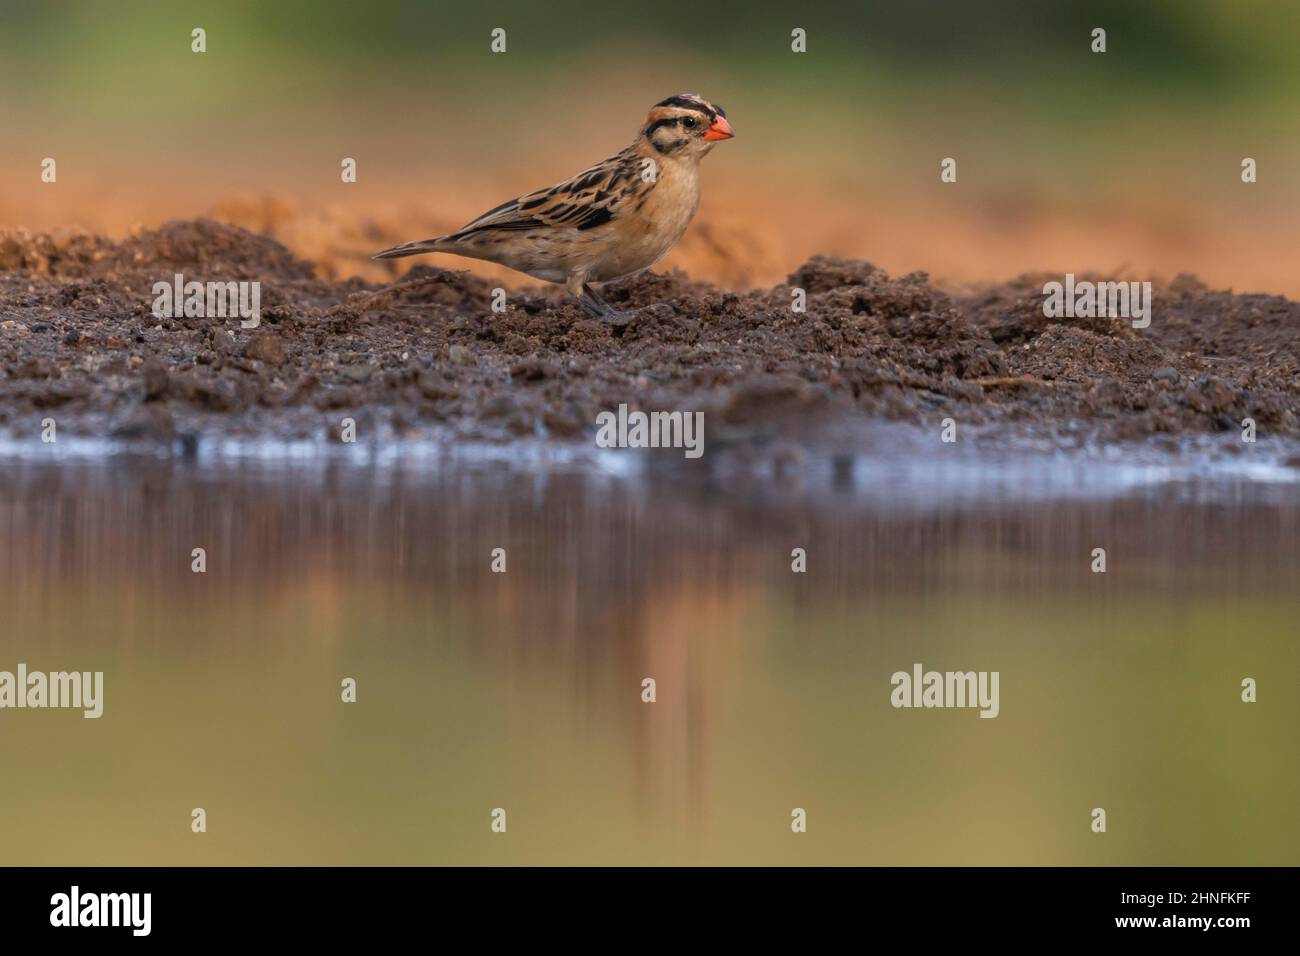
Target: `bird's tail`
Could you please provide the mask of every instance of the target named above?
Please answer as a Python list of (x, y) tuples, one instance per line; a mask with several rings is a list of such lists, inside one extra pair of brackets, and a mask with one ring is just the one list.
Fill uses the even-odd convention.
[(374, 255), (372, 259), (389, 259), (400, 258), (429, 252), (437, 251), (439, 246), (446, 238), (441, 236), (424, 240), (408, 242), (386, 249)]

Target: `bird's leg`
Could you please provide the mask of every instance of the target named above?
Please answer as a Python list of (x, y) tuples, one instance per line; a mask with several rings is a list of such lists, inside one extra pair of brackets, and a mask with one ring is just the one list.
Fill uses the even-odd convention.
[(593, 317), (615, 326), (625, 325), (631, 320), (631, 314), (618, 311), (597, 294), (582, 275), (569, 276), (565, 284), (567, 289)]
[(590, 303), (589, 307), (595, 310), (594, 314), (611, 325), (626, 325), (633, 317), (635, 313), (621, 311), (614, 308), (596, 292), (589, 283), (582, 283), (582, 297), (584, 304)]
[(613, 310), (606, 300), (592, 287), (590, 283), (584, 283), (582, 287), (583, 293), (603, 309), (607, 311)]
[(585, 309), (595, 317), (605, 319), (613, 309), (587, 285), (583, 283), (577, 295), (579, 301)]
[(565, 287), (570, 294), (577, 299), (586, 311), (595, 317), (603, 319), (609, 309), (608, 305), (594, 295), (581, 274), (568, 276), (565, 282)]

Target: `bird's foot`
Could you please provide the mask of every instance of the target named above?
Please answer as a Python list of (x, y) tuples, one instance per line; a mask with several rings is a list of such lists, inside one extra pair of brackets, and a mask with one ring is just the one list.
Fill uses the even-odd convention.
[(625, 310), (619, 310), (611, 308), (599, 317), (603, 322), (612, 327), (620, 328), (628, 325), (640, 315), (641, 309)]
[(624, 311), (614, 308), (589, 285), (584, 284), (579, 300), (585, 309), (594, 317), (613, 327), (624, 327), (633, 321), (641, 310), (637, 309)]

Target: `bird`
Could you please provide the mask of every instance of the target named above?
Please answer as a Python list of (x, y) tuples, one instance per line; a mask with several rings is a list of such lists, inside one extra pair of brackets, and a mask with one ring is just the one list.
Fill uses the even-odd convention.
[(724, 109), (693, 93), (670, 96), (652, 107), (633, 142), (618, 153), (557, 184), (529, 192), (498, 205), (451, 234), (395, 245), (376, 254), (374, 259), (393, 259), (429, 253), (446, 253), (498, 263), (538, 279), (563, 284), (591, 315), (614, 324), (628, 320), (628, 314), (612, 308), (591, 285), (618, 281), (647, 270), (665, 256), (685, 232), (700, 202), (699, 165), (717, 143), (735, 137)]

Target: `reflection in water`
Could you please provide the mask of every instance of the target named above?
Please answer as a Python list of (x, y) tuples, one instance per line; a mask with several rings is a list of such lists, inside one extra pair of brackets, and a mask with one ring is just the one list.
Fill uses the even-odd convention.
[[(615, 478), (586, 470), (523, 474), (498, 466), (377, 470), (330, 461), (279, 467), (112, 460), (0, 466), (0, 666), (105, 671), (105, 717), (93, 722), (68, 712), (0, 711), (0, 842), (10, 863), (863, 863), (1294, 864), (1300, 861), (1296, 621), (1300, 620), (1300, 504), (1290, 486), (1157, 484), (1107, 500), (946, 496), (940, 482), (923, 503), (840, 467), (816, 495), (786, 484)], [(940, 670), (999, 670), (1002, 714), (989, 721), (968, 710), (893, 710), (890, 675), (917, 662)], [(1240, 703), (1240, 680), (1259, 680), (1259, 704)], [(189, 832), (191, 807), (208, 811), (209, 833)], [(508, 834), (489, 833), (492, 808), (508, 810)], [(1109, 833), (1090, 833), (1090, 811), (1107, 808)], [(357, 678), (358, 703), (339, 702), (340, 680)], [(808, 810), (808, 833), (790, 833), (791, 808)], [(507, 573), (490, 573), (492, 549), (507, 549)], [(807, 549), (807, 574), (790, 572), (794, 547)], [(642, 678), (656, 679), (657, 702), (641, 703)], [(1096, 547), (1107, 549), (1107, 573), (1089, 571)], [(207, 573), (190, 572), (195, 547), (206, 549)]]

